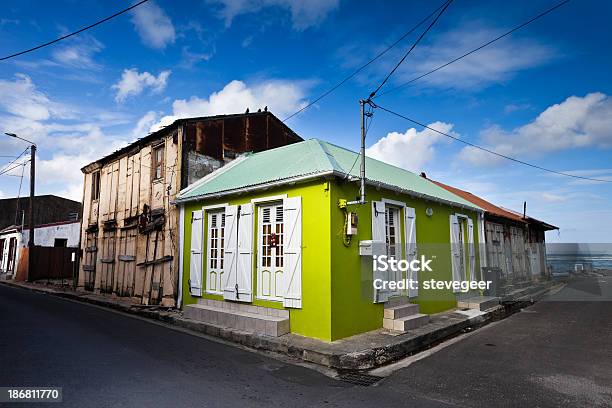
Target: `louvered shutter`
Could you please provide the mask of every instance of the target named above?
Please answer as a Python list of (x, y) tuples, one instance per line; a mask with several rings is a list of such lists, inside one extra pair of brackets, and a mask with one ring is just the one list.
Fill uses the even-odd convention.
[(223, 285), (223, 298), (229, 300), (236, 300), (236, 288), (235, 288), (237, 281), (236, 277), (237, 267), (237, 246), (238, 220), (237, 213), (239, 208), (235, 205), (225, 206), (224, 248), (224, 262)]
[[(409, 263), (417, 258), (416, 229), (416, 213), (414, 208), (408, 207), (404, 207), (405, 223), (405, 246), (406, 250), (405, 253), (406, 259)], [(410, 270), (409, 269), (407, 278), (418, 282), (418, 272)], [(408, 294), (409, 297), (414, 297), (418, 296), (418, 288), (413, 289), (409, 289)]]
[(253, 254), (253, 203), (244, 204), (239, 207), (238, 228), (237, 269), (236, 274), (237, 296), (235, 300), (243, 302), (252, 302)]
[(475, 260), (476, 256), (474, 244), (474, 228), (472, 219), (468, 218), (467, 222), (468, 226), (468, 239), (469, 257), (470, 279), (472, 281), (476, 281), (477, 277)]
[(283, 244), (285, 273), (284, 274), (284, 291), (283, 306), (293, 308), (302, 308), (302, 295), (301, 291), (302, 287), (302, 280), (301, 276), (302, 272), (302, 256), (301, 252), (302, 246), (302, 226), (301, 197), (291, 197), (283, 200), (283, 217), (285, 236)]
[[(450, 240), (451, 252), (452, 274), (453, 281), (461, 282), (461, 258), (460, 260), (461, 252), (459, 246), (461, 242), (459, 236), (460, 232), (459, 223), (458, 219), (456, 215), (450, 215)], [(459, 292), (461, 289), (454, 289), (454, 292)]]
[(202, 210), (192, 212), (191, 228), (190, 259), (190, 280), (189, 278), (190, 293), (194, 296), (201, 296), (202, 267), (203, 265), (202, 259), (203, 251), (203, 229)]
[[(372, 252), (373, 256), (377, 256), (386, 255), (387, 251), (386, 242), (385, 207), (385, 203), (381, 201), (372, 201)], [(374, 303), (386, 302), (388, 299), (390, 294), (388, 289), (378, 289), (374, 288)], [(373, 281), (377, 279), (381, 279), (384, 281), (389, 281), (390, 271), (385, 271), (373, 270)]]

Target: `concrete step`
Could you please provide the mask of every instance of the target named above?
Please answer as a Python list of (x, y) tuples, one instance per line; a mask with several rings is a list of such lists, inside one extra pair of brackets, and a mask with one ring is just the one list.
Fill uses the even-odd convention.
[(410, 299), (406, 296), (394, 296), (389, 299), (384, 303), (384, 307), (387, 308), (391, 308), (404, 305), (409, 303)]
[(264, 334), (269, 336), (276, 337), (289, 333), (290, 330), (289, 317), (275, 316), (263, 314), (246, 312), (238, 310), (234, 310), (207, 305), (197, 304), (185, 306), (184, 315), (187, 318), (219, 326), (255, 333)]
[(499, 305), (501, 299), (497, 297), (479, 296), (478, 297), (468, 298), (470, 299), (461, 300), (457, 302), (457, 307), (460, 308), (476, 309), (477, 310), (484, 311)]
[(384, 309), (384, 318), (389, 319), (396, 319), (412, 315), (419, 313), (419, 304), (406, 304), (403, 305), (387, 308)]
[(201, 298), (202, 299), (198, 299), (198, 304), (217, 308), (249, 313), (273, 316), (289, 318), (289, 310), (285, 309), (280, 309), (258, 306), (247, 303), (234, 302)]
[(413, 329), (417, 328), (429, 323), (430, 319), (428, 314), (416, 314), (396, 319), (383, 319), (383, 327), (389, 330), (400, 331), (404, 332)]

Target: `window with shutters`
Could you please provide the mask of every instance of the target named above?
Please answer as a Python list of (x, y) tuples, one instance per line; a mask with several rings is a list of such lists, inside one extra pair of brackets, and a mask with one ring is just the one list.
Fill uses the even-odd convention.
[(221, 276), (223, 274), (224, 264), (225, 230), (225, 211), (208, 212), (208, 218), (207, 222), (208, 226), (207, 237), (208, 237), (207, 248), (207, 291), (213, 293), (222, 293)]
[(283, 207), (281, 203), (276, 204), (264, 205), (259, 207), (258, 247), (258, 266), (257, 270), (258, 292), (258, 297), (263, 299), (272, 300), (282, 300), (282, 281), (284, 270), (284, 232)]
[(386, 236), (387, 256), (398, 258), (401, 256), (401, 246), (400, 248), (401, 241), (399, 233), (400, 233), (400, 222), (399, 220), (400, 208), (388, 205), (385, 208), (385, 222)]

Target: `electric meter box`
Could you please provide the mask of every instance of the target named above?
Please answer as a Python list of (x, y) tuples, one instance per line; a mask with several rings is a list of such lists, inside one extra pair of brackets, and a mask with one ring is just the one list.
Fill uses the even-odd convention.
[(372, 256), (373, 254), (373, 242), (374, 241), (370, 240), (359, 241), (359, 255), (364, 256)]

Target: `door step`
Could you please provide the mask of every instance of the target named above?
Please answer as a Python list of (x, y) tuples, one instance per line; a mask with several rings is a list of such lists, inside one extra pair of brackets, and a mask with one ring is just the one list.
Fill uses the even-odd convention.
[(500, 298), (497, 297), (479, 296), (476, 297), (470, 298), (458, 301), (457, 303), (457, 307), (460, 308), (474, 309), (478, 310), (483, 311), (490, 309), (500, 304)]
[(185, 306), (184, 316), (190, 319), (218, 326), (276, 337), (289, 333), (290, 330), (289, 317), (279, 316), (274, 308), (275, 315), (258, 313), (253, 313), (240, 310), (200, 304), (193, 304)]
[(420, 327), (430, 322), (429, 315), (419, 313), (419, 305), (402, 302), (399, 302), (394, 305), (385, 305), (383, 320), (383, 328), (390, 330), (403, 332)]
[(396, 319), (420, 313), (419, 312), (419, 304), (406, 304), (404, 305), (386, 308), (384, 310), (384, 318), (391, 319)]
[(397, 319), (383, 319), (383, 327), (384, 327), (390, 330), (405, 332), (409, 330), (418, 328), (429, 323), (430, 319), (429, 315), (420, 313), (413, 315), (407, 316)]

